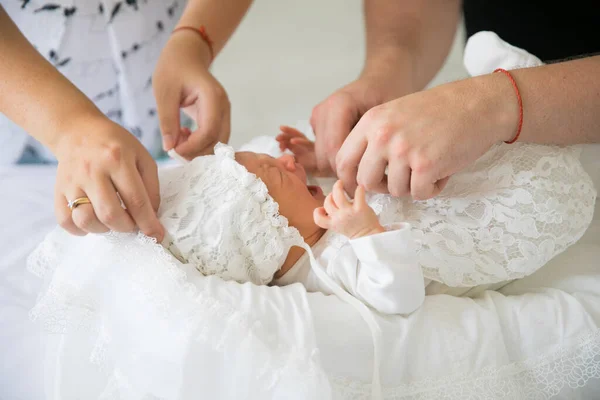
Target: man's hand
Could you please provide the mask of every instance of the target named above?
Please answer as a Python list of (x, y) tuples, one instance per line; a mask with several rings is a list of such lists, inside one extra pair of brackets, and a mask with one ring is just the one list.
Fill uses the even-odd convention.
[(415, 199), (428, 199), (440, 193), (450, 176), (473, 162), (487, 151), (493, 144), (513, 137), (518, 123), (519, 109), (511, 84), (501, 73), (463, 80), (406, 96), (374, 108), (366, 113), (350, 134), (337, 155), (336, 160), (338, 176), (344, 183), (345, 188), (350, 192), (358, 185), (364, 186), (367, 190), (399, 196), (411, 195)]

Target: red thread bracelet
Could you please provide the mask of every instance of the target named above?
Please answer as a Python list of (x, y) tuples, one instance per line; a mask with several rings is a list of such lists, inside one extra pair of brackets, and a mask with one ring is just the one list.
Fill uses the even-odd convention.
[(514, 89), (517, 97), (519, 109), (519, 119), (518, 126), (516, 134), (511, 141), (504, 141), (508, 144), (511, 144), (517, 141), (521, 133), (522, 128), (523, 124), (523, 107), (522, 98), (516, 82), (511, 74), (506, 70), (502, 68), (497, 68), (494, 73), (498, 72), (502, 72), (509, 78)]
[(214, 58), (214, 52), (213, 43), (204, 26), (202, 25), (198, 28), (190, 26), (184, 26), (176, 27), (172, 32), (172, 34), (178, 31), (185, 30), (190, 30), (200, 35), (200, 36), (204, 41), (207, 45), (209, 49), (211, 59), (211, 63)]

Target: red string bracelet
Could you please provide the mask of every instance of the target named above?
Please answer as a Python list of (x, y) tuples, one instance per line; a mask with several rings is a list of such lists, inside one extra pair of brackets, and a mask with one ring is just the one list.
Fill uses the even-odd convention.
[(506, 70), (501, 68), (497, 68), (494, 73), (498, 72), (502, 72), (509, 78), (516, 93), (519, 109), (519, 120), (516, 134), (511, 141), (504, 141), (508, 144), (511, 144), (517, 141), (521, 133), (522, 128), (523, 124), (523, 107), (522, 98), (516, 82), (511, 74)]
[(209, 49), (211, 59), (211, 63), (214, 58), (214, 52), (213, 43), (204, 26), (202, 25), (198, 28), (190, 26), (184, 26), (176, 27), (172, 32), (172, 34), (178, 31), (185, 30), (190, 30), (199, 34), (204, 41), (207, 45)]

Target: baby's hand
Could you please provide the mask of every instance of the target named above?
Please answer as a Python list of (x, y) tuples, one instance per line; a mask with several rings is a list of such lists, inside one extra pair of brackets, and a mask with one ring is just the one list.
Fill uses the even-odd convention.
[(294, 128), (287, 126), (280, 126), (281, 133), (275, 138), (279, 143), (280, 151), (290, 150), (294, 155), (297, 162), (300, 163), (309, 174), (315, 176), (332, 176), (332, 171), (319, 171), (317, 167), (317, 162), (314, 142), (310, 141), (303, 133)]
[(333, 188), (332, 192), (325, 199), (324, 206), (315, 209), (314, 214), (315, 223), (319, 226), (325, 229), (330, 229), (351, 239), (357, 238), (383, 232), (386, 230), (381, 226), (375, 213), (366, 202), (364, 189), (360, 186), (356, 189), (353, 203), (346, 197), (341, 180), (337, 181)]

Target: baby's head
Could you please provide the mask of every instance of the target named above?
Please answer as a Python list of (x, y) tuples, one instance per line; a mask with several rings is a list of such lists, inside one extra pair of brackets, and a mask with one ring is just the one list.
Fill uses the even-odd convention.
[(262, 181), (266, 186), (270, 195), (279, 206), (279, 213), (287, 219), (290, 226), (296, 227), (305, 239), (317, 233), (320, 229), (315, 223), (313, 217), (313, 211), (323, 205), (325, 197), (319, 186), (307, 186), (307, 176), (303, 166), (296, 162), (292, 155), (284, 155), (278, 158), (274, 158), (268, 155), (251, 152), (237, 152), (234, 159)]
[(216, 275), (228, 280), (261, 284), (269, 283), (281, 268), (301, 256), (296, 249), (290, 252), (291, 247), (304, 245), (304, 239), (318, 239), (324, 232), (313, 221), (313, 211), (324, 203), (324, 195), (319, 188), (306, 186), (306, 174), (301, 166), (295, 162), (292, 156), (286, 156), (276, 159), (267, 155), (245, 152), (235, 154), (230, 146), (216, 145), (215, 155), (200, 157), (185, 165), (161, 171), (161, 204), (159, 215), (167, 233), (163, 243), (180, 261), (192, 264), (205, 275)]

